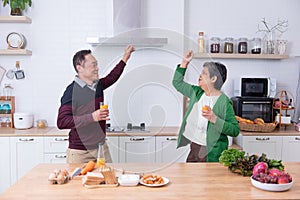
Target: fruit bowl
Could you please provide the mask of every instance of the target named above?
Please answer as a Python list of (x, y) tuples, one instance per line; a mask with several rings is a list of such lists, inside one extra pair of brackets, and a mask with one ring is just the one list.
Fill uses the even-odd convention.
[(266, 183), (262, 183), (253, 179), (252, 176), (250, 177), (252, 185), (260, 189), (268, 191), (284, 191), (288, 190), (292, 187), (293, 183), (293, 181), (289, 183), (283, 184), (276, 184)]

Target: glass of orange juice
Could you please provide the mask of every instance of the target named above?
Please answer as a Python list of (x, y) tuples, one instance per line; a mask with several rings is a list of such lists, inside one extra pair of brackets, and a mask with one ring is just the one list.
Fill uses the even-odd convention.
[(100, 144), (99, 142), (98, 151), (97, 161), (96, 165), (97, 163), (97, 168), (99, 168), (104, 165), (105, 165), (106, 161), (105, 163), (104, 148), (104, 144)]
[(108, 104), (104, 104), (104, 102), (100, 102), (100, 109), (105, 108), (107, 109), (108, 108)]
[(202, 111), (206, 110), (207, 112), (209, 109), (209, 107), (205, 105), (203, 106), (202, 107)]

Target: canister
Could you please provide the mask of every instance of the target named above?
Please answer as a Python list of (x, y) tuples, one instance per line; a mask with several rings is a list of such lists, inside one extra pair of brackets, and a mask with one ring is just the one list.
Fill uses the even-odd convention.
[(233, 53), (234, 51), (234, 39), (231, 37), (226, 37), (224, 40), (224, 46), (223, 44), (224, 48), (224, 53)]

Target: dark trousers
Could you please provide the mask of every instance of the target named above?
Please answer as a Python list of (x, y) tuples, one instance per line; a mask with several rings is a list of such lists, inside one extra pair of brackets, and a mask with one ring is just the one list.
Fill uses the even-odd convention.
[(206, 162), (207, 154), (206, 150), (206, 146), (203, 146), (192, 142), (190, 145), (190, 152), (187, 158), (186, 162)]

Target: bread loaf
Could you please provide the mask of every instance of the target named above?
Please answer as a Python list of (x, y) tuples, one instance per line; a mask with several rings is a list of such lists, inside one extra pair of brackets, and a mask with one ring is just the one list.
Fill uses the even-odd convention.
[(255, 124), (263, 125), (265, 123), (263, 119), (261, 118), (258, 118), (254, 119), (254, 121)]

